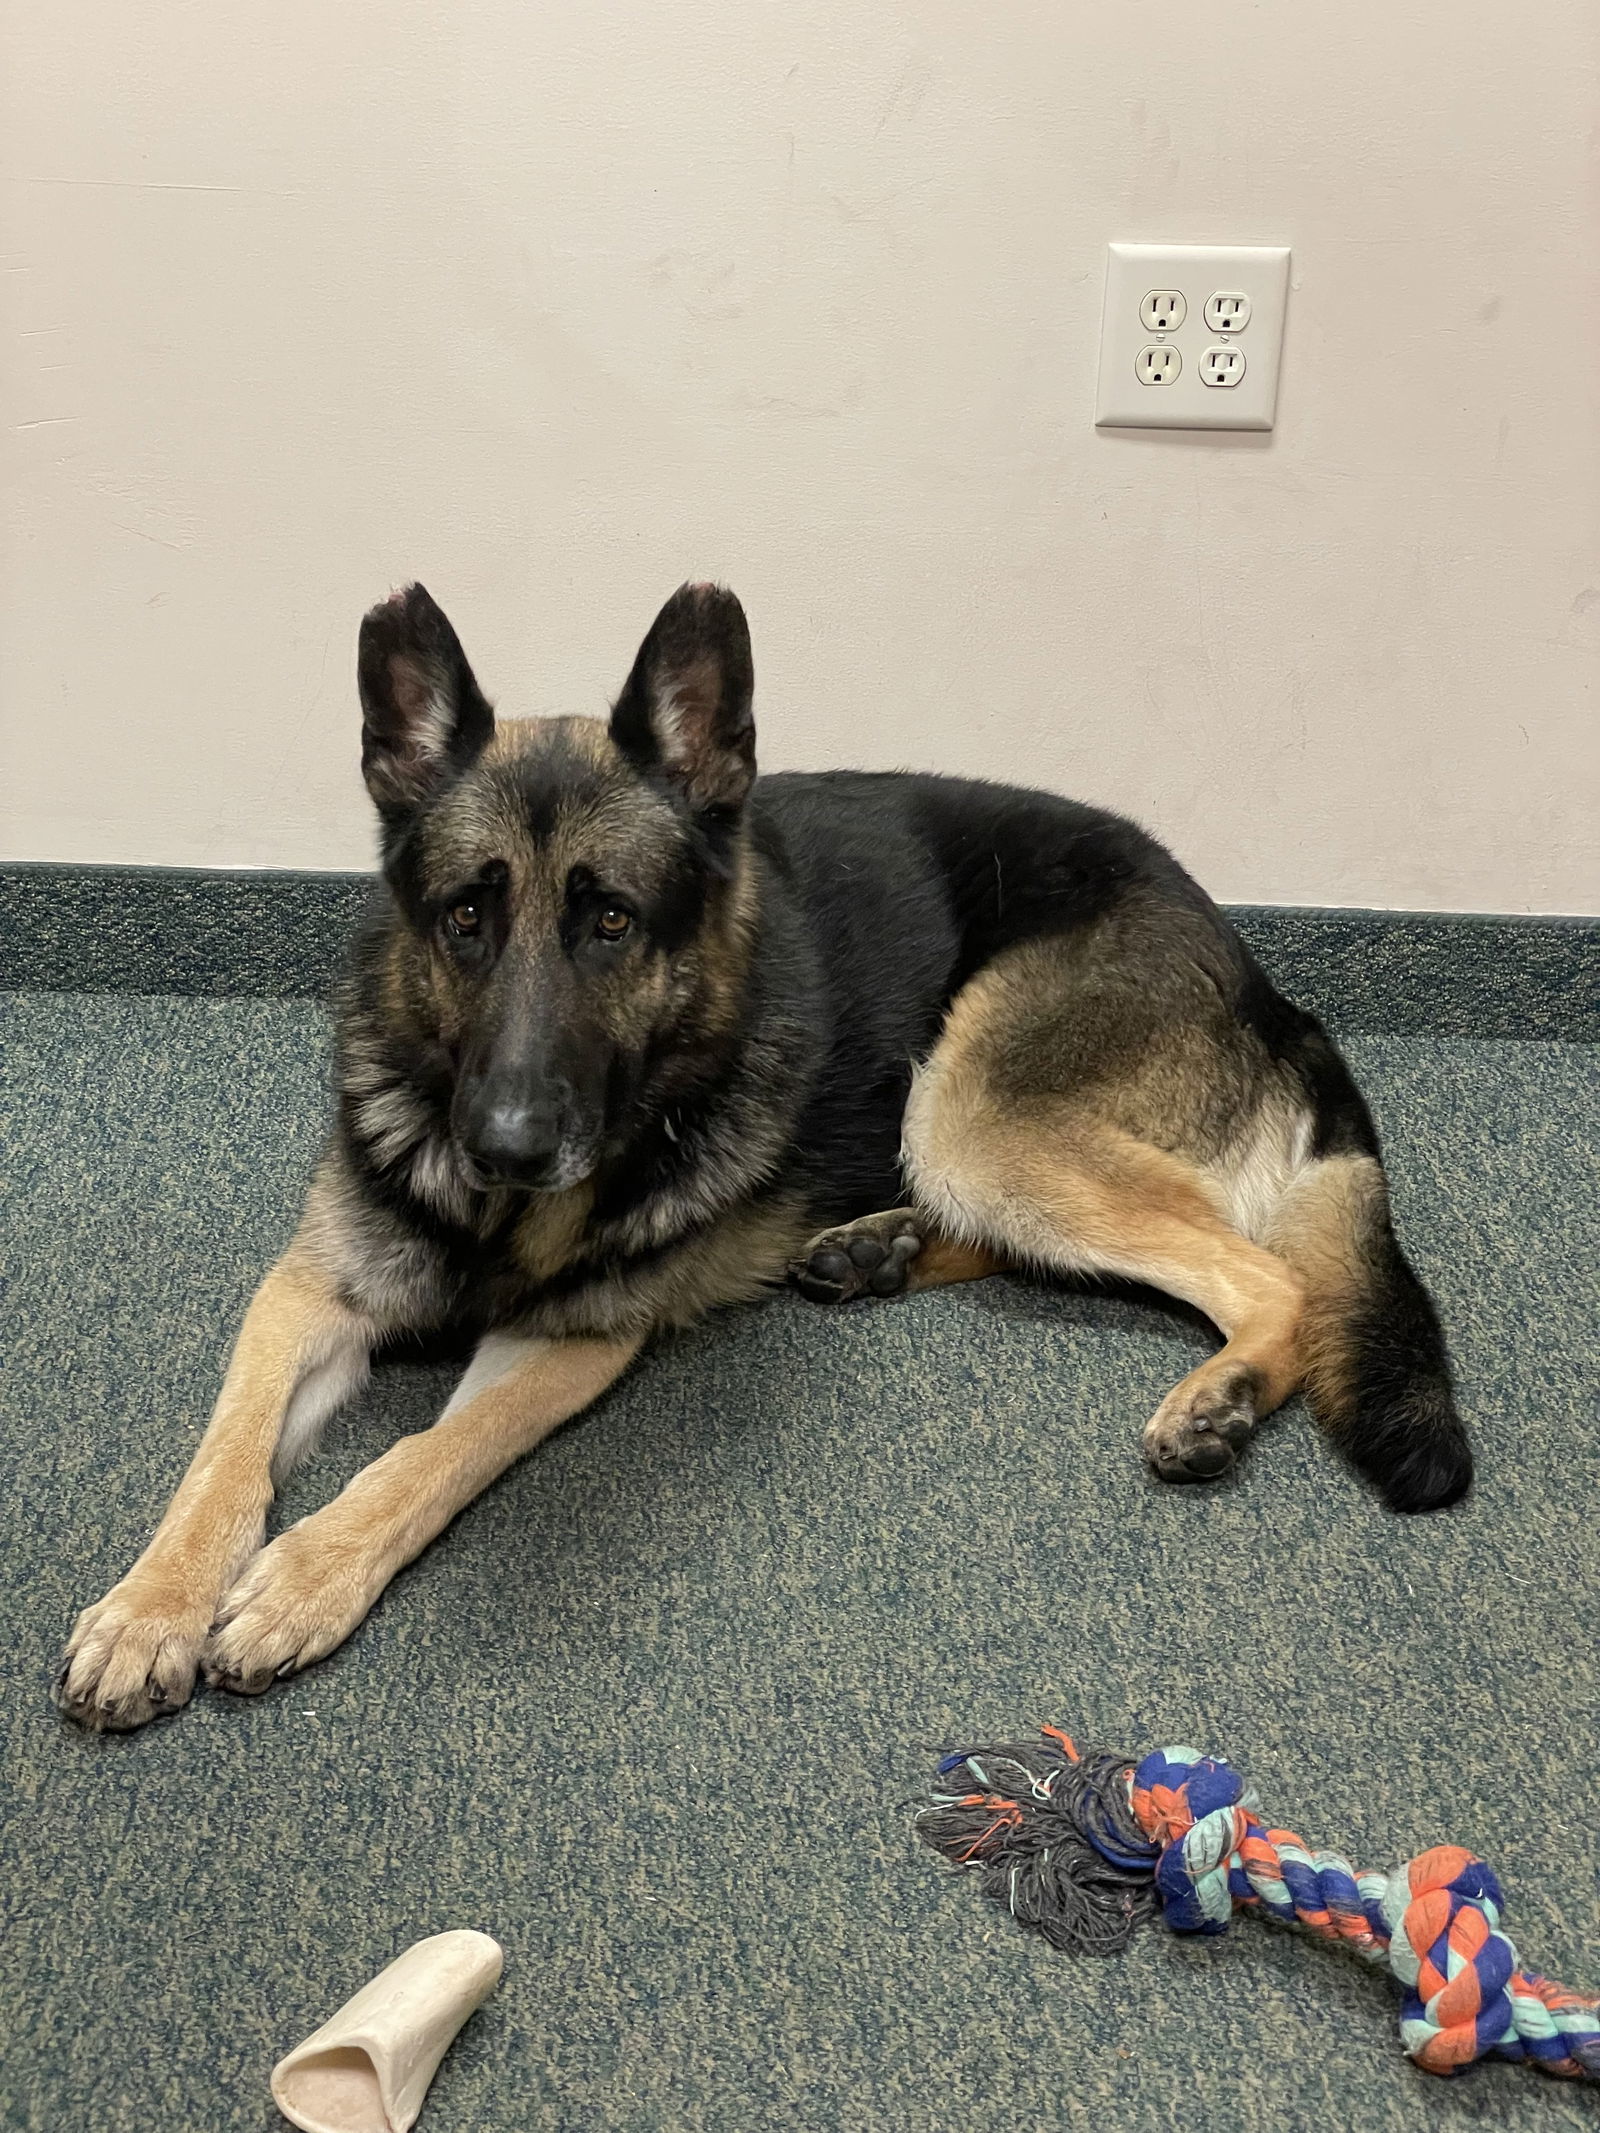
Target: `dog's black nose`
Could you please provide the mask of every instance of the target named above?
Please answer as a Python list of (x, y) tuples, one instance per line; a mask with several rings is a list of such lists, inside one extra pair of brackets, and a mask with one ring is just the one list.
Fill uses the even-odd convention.
[(519, 1100), (499, 1100), (486, 1103), (468, 1118), (462, 1138), (467, 1152), (483, 1173), (500, 1182), (537, 1186), (551, 1171), (559, 1149), (560, 1129), (556, 1112), (548, 1106)]

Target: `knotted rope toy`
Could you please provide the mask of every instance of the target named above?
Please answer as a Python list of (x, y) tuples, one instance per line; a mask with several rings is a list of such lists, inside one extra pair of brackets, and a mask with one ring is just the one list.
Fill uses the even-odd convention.
[(1237, 1909), (1254, 1909), (1389, 1966), (1406, 1988), (1400, 2023), (1403, 2048), (1425, 2070), (1447, 2076), (1487, 2055), (1527, 2061), (1559, 2076), (1600, 2078), (1600, 2003), (1521, 1969), (1515, 1948), (1500, 1928), (1503, 1895), (1492, 1869), (1463, 1848), (1440, 1845), (1388, 1873), (1357, 1873), (1339, 1853), (1310, 1850), (1294, 1832), (1263, 1826), (1257, 1794), (1228, 1762), (1177, 1745), (1149, 1754), (1134, 1768), (1131, 1757), (1078, 1750), (1066, 1734), (1047, 1726), (1042, 1740), (953, 1753), (937, 1766), (943, 1781), (960, 1774), (968, 1789), (935, 1791), (916, 1819), (921, 1836), (955, 1865), (980, 1871), (984, 1891), (1060, 1949), (1116, 1953), (1158, 1908), (1173, 1931), (1219, 1934)]

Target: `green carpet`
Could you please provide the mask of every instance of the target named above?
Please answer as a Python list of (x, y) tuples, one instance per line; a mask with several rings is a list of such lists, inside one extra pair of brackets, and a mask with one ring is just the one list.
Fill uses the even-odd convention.
[[(1263, 1432), (1239, 1476), (1212, 1489), (1165, 1490), (1142, 1472), (1139, 1425), (1207, 1342), (1196, 1323), (1142, 1301), (993, 1282), (833, 1316), (786, 1297), (686, 1334), (471, 1509), (327, 1665), (253, 1703), (203, 1693), (176, 1722), (97, 1742), (56, 1718), (45, 1685), (66, 1625), (136, 1554), (202, 1426), (238, 1312), (289, 1227), (319, 1139), (325, 1039), (306, 1003), (32, 995), (0, 1000), (4, 1221), (0, 1416), (5, 1827), (0, 1839), (0, 2126), (68, 2133), (267, 2133), (272, 2060), (412, 1938), (453, 1925), (485, 1927), (507, 1947), (506, 1980), (441, 2070), (422, 2133), (754, 2133), (754, 2129), (1217, 2129), (1597, 2126), (1600, 2100), (1503, 2065), (1447, 2085), (1415, 2073), (1398, 2051), (1395, 1991), (1356, 1965), (1250, 1921), (1223, 1941), (1184, 1944), (1153, 1928), (1121, 1962), (1072, 1961), (1024, 1935), (911, 1839), (907, 1815), (938, 1751), (1052, 1720), (1112, 1746), (1191, 1740), (1245, 1762), (1273, 1816), (1378, 1866), (1446, 1837), (1485, 1852), (1507, 1882), (1512, 1935), (1534, 1968), (1600, 1987), (1596, 1478), (1600, 1423), (1595, 1191), (1600, 1052), (1563, 1044), (1365, 1038), (1349, 1046), (1387, 1137), (1404, 1235), (1442, 1303), (1482, 1461), (1479, 1492), (1457, 1513), (1408, 1523), (1381, 1514), (1293, 1408)], [(388, 1369), (293, 1484), (284, 1513), (300, 1515), (446, 1395), (440, 1371)]]

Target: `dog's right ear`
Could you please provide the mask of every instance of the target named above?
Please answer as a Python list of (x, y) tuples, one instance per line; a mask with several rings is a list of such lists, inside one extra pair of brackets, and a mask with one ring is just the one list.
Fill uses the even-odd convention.
[(358, 683), (363, 713), (362, 770), (369, 794), (386, 820), (409, 812), (473, 760), (494, 733), (494, 718), (449, 621), (421, 584), (412, 584), (369, 611), (361, 624), (358, 652)]

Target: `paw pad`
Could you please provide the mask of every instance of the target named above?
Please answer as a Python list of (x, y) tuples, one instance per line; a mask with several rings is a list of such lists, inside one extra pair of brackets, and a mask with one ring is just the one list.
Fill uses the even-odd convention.
[(1198, 1387), (1186, 1393), (1181, 1386), (1155, 1417), (1145, 1437), (1146, 1459), (1157, 1476), (1165, 1481), (1179, 1483), (1214, 1480), (1232, 1468), (1256, 1426), (1255, 1408), (1248, 1393), (1232, 1386), (1227, 1389)]
[(909, 1216), (897, 1212), (892, 1218), (870, 1217), (863, 1222), (822, 1233), (791, 1266), (791, 1277), (803, 1295), (818, 1303), (841, 1303), (867, 1295), (882, 1298), (898, 1294), (906, 1287), (910, 1266), (922, 1248), (923, 1238)]

